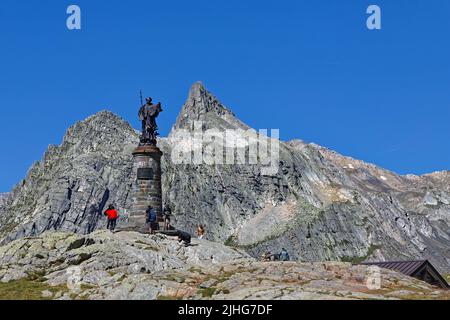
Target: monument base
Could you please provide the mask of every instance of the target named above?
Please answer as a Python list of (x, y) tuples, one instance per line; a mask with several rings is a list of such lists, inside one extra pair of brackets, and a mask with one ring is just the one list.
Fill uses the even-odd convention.
[(150, 230), (148, 225), (146, 222), (146, 215), (142, 215), (138, 216), (130, 216), (126, 224), (125, 223), (122, 227), (118, 228), (118, 231), (133, 231), (145, 234), (150, 234)]
[(128, 222), (121, 230), (135, 231), (143, 233), (149, 233), (149, 227), (146, 222), (147, 218), (146, 211), (150, 205), (156, 213), (160, 223), (162, 220), (162, 215), (163, 211), (162, 204), (161, 166), (161, 161), (162, 153), (160, 149), (153, 145), (140, 145), (134, 150), (133, 155), (134, 166), (133, 167), (133, 174), (136, 178), (132, 191), (132, 204), (130, 209)]

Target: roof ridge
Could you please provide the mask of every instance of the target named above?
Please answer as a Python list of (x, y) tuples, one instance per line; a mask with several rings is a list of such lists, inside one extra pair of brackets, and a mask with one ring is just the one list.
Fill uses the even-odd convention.
[(404, 263), (421, 262), (429, 262), (429, 260), (427, 259), (419, 259), (417, 260), (394, 260), (384, 261), (368, 262), (364, 262), (361, 264), (373, 264), (390, 263)]

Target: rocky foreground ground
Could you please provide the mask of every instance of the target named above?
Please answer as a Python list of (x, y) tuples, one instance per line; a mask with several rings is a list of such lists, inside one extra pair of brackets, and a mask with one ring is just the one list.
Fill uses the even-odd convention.
[(366, 283), (370, 272), (367, 266), (358, 266), (340, 262), (303, 263), (299, 262), (258, 262), (241, 250), (208, 241), (194, 241), (191, 247), (180, 246), (175, 239), (161, 235), (150, 236), (131, 232), (119, 232), (114, 234), (107, 231), (99, 231), (86, 236), (68, 233), (47, 232), (38, 237), (20, 239), (0, 248), (0, 299), (228, 299), (450, 299), (450, 292), (441, 290), (420, 281), (389, 270), (381, 270), (381, 289), (369, 290)]

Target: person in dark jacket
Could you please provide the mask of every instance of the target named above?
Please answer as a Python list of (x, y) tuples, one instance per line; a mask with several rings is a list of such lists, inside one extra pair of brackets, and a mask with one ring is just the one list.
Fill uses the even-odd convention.
[(157, 216), (156, 211), (150, 206), (148, 206), (148, 208), (146, 212), (147, 218), (146, 222), (149, 226), (149, 228), (150, 234), (154, 234), (156, 230), (158, 230), (159, 225), (158, 227)]
[(164, 231), (172, 230), (173, 228), (171, 225), (171, 215), (172, 215), (170, 207), (167, 204), (164, 208), (164, 213), (163, 217), (164, 221)]
[(187, 248), (191, 243), (191, 235), (189, 233), (181, 231), (179, 231), (178, 234), (178, 241), (180, 244), (184, 244)]
[(289, 254), (285, 248), (282, 248), (282, 250), (280, 254), (279, 255), (279, 260), (282, 261), (290, 261), (290, 257)]
[(108, 208), (104, 213), (105, 217), (106, 215), (108, 220), (107, 227), (107, 229), (111, 231), (113, 233), (116, 227), (118, 217), (118, 213), (117, 211), (111, 203)]

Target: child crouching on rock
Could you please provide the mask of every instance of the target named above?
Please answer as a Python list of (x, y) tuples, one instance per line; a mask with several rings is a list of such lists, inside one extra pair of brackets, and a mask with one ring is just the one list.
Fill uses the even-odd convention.
[(206, 230), (205, 229), (204, 225), (198, 225), (197, 230), (197, 236), (199, 240), (202, 240), (204, 238)]
[(181, 231), (179, 231), (178, 234), (178, 242), (185, 245), (185, 247), (188, 247), (191, 243), (191, 235), (189, 233)]

